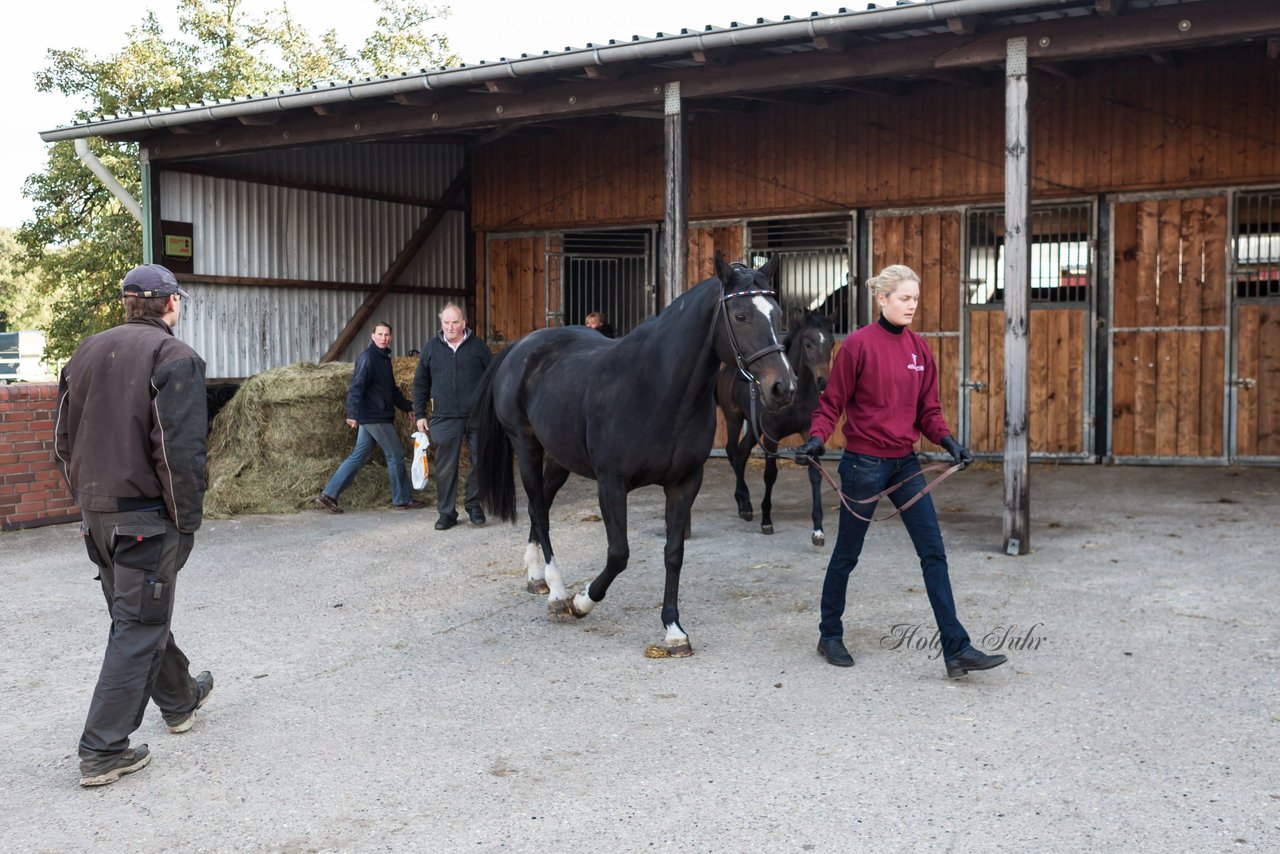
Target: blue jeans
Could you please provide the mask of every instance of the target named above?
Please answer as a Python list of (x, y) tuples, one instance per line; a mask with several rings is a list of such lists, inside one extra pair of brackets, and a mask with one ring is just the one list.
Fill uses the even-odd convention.
[(355, 448), (352, 453), (339, 467), (324, 488), (324, 493), (335, 500), (347, 488), (372, 455), (375, 443), (381, 448), (386, 459), (391, 486), (393, 503), (399, 505), (410, 502), (410, 483), (405, 466), (404, 446), (393, 423), (359, 424)]
[[(926, 496), (900, 515), (920, 559), (925, 586), (938, 628), (944, 655), (950, 657), (969, 645), (970, 639), (957, 617), (942, 538), (931, 496)], [(845, 451), (840, 463), (841, 489), (859, 515), (872, 519), (876, 503), (857, 504), (854, 500), (866, 500), (894, 484), (904, 484), (888, 496), (897, 508), (918, 494), (926, 486), (916, 454), (895, 458), (883, 458)], [(820, 634), (822, 638), (843, 637), (842, 621), (849, 577), (857, 564), (870, 523), (858, 518), (841, 505), (838, 537), (825, 575), (821, 603)]]

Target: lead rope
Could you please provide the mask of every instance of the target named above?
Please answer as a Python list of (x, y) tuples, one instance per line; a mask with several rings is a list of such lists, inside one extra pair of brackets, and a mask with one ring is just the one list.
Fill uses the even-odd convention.
[[(962, 470), (963, 466), (958, 463), (949, 466), (944, 463), (932, 463), (922, 467), (920, 471), (867, 499), (853, 499), (843, 493), (838, 483), (822, 466), (820, 461), (808, 456), (800, 456), (791, 451), (785, 455), (775, 452), (774, 456), (789, 458), (796, 462), (803, 461), (816, 468), (837, 494), (843, 507), (860, 520), (868, 522), (880, 522), (889, 520), (903, 513), (928, 494), (945, 480), (956, 472)], [(891, 513), (880, 517), (866, 517), (857, 512), (851, 505), (856, 504), (864, 505), (873, 504), (888, 496), (915, 477), (923, 477), (930, 472), (942, 472), (918, 493)], [(779, 442), (772, 437), (768, 437), (776, 448)]]

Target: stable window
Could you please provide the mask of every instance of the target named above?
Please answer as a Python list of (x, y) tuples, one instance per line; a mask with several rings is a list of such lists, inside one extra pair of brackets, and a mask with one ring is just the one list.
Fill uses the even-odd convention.
[(1241, 193), (1236, 196), (1235, 231), (1233, 238), (1233, 276), (1236, 299), (1280, 300), (1280, 189), (1260, 192)]
[(856, 328), (855, 317), (856, 301), (851, 284), (852, 260), (852, 217), (846, 214), (828, 216), (751, 221), (747, 223), (747, 256), (756, 268), (775, 256), (780, 260), (777, 278), (778, 300), (783, 312), (784, 327), (791, 312), (810, 310), (834, 315), (833, 332), (844, 335)]
[[(1030, 283), (1030, 300), (1034, 304), (1088, 303), (1092, 273), (1091, 243), (1092, 211), (1088, 203), (1033, 207), (1031, 212)], [(967, 273), (965, 288), (967, 303), (972, 306), (1003, 304), (1005, 287), (1005, 221), (1003, 208), (971, 209), (967, 219)]]

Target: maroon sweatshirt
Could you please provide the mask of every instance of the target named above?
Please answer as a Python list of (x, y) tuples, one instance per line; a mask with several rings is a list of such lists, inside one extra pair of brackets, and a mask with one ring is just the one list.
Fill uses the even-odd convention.
[(881, 457), (900, 457), (910, 454), (921, 433), (937, 445), (951, 432), (942, 414), (939, 400), (937, 367), (927, 342), (906, 327), (894, 333), (877, 321), (862, 328), (847, 337), (837, 355), (826, 387), (813, 414), (810, 433), (825, 442), (833, 431), (842, 411), (845, 416), (844, 432), (846, 450)]

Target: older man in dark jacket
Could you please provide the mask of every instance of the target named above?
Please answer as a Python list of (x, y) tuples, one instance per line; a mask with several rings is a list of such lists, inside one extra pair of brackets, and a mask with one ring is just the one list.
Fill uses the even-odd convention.
[[(460, 306), (449, 302), (440, 313), (441, 331), (423, 345), (413, 383), (413, 407), (418, 416), (417, 426), (420, 431), (429, 432), (435, 449), (434, 475), (436, 480), (438, 516), (435, 530), (447, 530), (456, 524), (457, 476), (463, 438), (467, 439), (472, 461), (477, 458), (476, 432), (468, 426), (471, 408), (480, 379), (492, 359), (487, 344), (467, 331), (465, 314)], [(472, 525), (484, 525), (486, 520), (478, 497), (478, 484), (474, 478), (468, 477), (464, 504)], [(429, 423), (426, 417), (428, 399), (432, 402)]]
[(61, 373), (55, 437), (56, 459), (83, 513), (81, 532), (90, 559), (96, 564), (112, 622), (106, 652), (79, 746), (82, 786), (106, 785), (145, 766), (151, 759), (147, 744), (131, 747), (129, 736), (140, 725), (149, 698), (157, 704), (171, 733), (188, 732), (214, 685), (209, 671), (190, 676), (189, 662), (170, 632), (176, 578), (193, 548), (194, 533), (202, 523), (207, 418), (204, 362), (190, 347), (173, 336), (185, 294), (170, 271), (156, 264), (131, 270), (122, 283), (127, 322), (84, 340)]
[(391, 326), (383, 321), (375, 325), (370, 344), (357, 359), (346, 403), (346, 422), (349, 427), (358, 429), (355, 449), (331, 477), (317, 501), (332, 513), (343, 513), (337, 500), (372, 456), (374, 445), (381, 447), (386, 461), (391, 484), (393, 505), (400, 509), (415, 509), (423, 506), (422, 502), (411, 498), (409, 481), (404, 462), (404, 446), (394, 426), (395, 409), (410, 412), (411, 406), (396, 384), (390, 356)]

